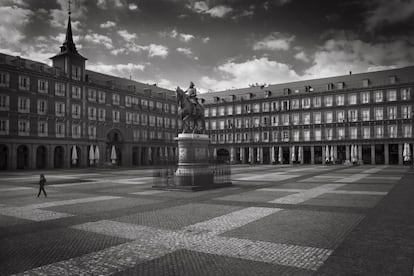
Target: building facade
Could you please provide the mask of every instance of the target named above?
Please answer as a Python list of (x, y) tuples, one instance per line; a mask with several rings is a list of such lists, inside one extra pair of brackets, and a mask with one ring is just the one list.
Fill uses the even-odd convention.
[(173, 138), (176, 137), (178, 125), (177, 116), (177, 107), (174, 92), (154, 86), (91, 71), (85, 69), (86, 58), (79, 54), (73, 41), (70, 17), (69, 16), (66, 38), (59, 53), (52, 58), (52, 66), (0, 53), (0, 169), (39, 169), (102, 166), (107, 163), (125, 166), (157, 165), (163, 159), (175, 156), (176, 144)]
[(413, 132), (413, 110), (414, 66), (397, 69), (349, 75), (266, 86), (261, 86), (203, 94), (208, 132), (212, 140), (215, 155), (227, 155), (233, 163), (286, 164), (293, 163), (310, 164), (343, 163), (357, 162), (361, 164), (403, 164), (408, 144), (412, 156)]

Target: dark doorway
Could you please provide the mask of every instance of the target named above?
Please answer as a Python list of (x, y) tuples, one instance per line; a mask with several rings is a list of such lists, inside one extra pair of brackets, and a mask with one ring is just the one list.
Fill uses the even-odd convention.
[(322, 164), (322, 146), (314, 146), (314, 156), (315, 164)]
[(39, 169), (45, 169), (47, 166), (47, 151), (46, 147), (42, 146), (39, 146), (36, 151), (36, 168)]
[(283, 160), (282, 164), (289, 164), (290, 160), (290, 151), (289, 147), (282, 147), (282, 154)]
[(138, 166), (139, 164), (139, 148), (137, 147), (133, 147), (132, 152), (132, 165), (134, 166)]
[(338, 145), (337, 148), (337, 157), (336, 162), (340, 164), (343, 164), (346, 160), (346, 146), (344, 145)]
[(263, 161), (262, 159), (263, 164), (269, 164), (271, 162), (270, 158), (271, 154), (270, 156), (270, 150), (272, 150), (272, 148), (267, 147), (263, 147)]
[(303, 149), (303, 160), (304, 164), (311, 164), (311, 148), (308, 146), (304, 146)]
[(9, 156), (8, 147), (5, 145), (0, 145), (0, 170), (7, 170), (8, 168), (8, 154)]
[(230, 159), (230, 155), (229, 150), (221, 148), (223, 149), (218, 149), (217, 152), (217, 161), (222, 162), (228, 162)]
[(372, 161), (371, 156), (371, 146), (369, 145), (363, 145), (362, 148), (362, 156), (363, 164), (371, 164)]
[(389, 164), (393, 165), (397, 165), (399, 160), (398, 148), (398, 144), (389, 144)]
[(29, 167), (29, 151), (27, 147), (28, 146), (22, 145), (17, 148), (17, 169), (28, 169)]
[(378, 164), (385, 164), (384, 147), (384, 145), (378, 144), (376, 145), (375, 146), (375, 163)]
[(62, 146), (56, 146), (54, 150), (54, 168), (63, 168), (64, 166), (64, 150)]

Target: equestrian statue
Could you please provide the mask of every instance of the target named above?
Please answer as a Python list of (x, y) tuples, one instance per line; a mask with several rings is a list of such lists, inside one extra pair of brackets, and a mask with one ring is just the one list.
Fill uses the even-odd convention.
[(179, 87), (177, 87), (176, 92), (178, 107), (178, 113), (183, 123), (183, 133), (192, 132), (192, 133), (203, 134), (205, 130), (204, 108), (198, 101), (197, 95), (197, 91), (193, 82), (191, 82), (189, 87), (185, 92)]

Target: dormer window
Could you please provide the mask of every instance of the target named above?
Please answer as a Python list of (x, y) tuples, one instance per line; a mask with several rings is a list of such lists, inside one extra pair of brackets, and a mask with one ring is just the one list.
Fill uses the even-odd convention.
[(340, 90), (344, 89), (345, 85), (344, 82), (338, 82), (337, 85), (337, 89)]
[(389, 84), (396, 84), (397, 82), (397, 77), (395, 76), (390, 76), (389, 79)]

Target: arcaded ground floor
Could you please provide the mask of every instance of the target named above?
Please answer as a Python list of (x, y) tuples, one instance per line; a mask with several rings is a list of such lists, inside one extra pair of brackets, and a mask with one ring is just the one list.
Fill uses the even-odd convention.
[(158, 181), (149, 169), (77, 169), (43, 170), (47, 179), (46, 191), (49, 197), (37, 197), (38, 171), (1, 172), (0, 178), (0, 275), (208, 275), (412, 275), (414, 255), (414, 200), (414, 169), (409, 166), (345, 166), (238, 165), (232, 166), (234, 186), (228, 188), (198, 192), (184, 192), (152, 190), (151, 186)]

